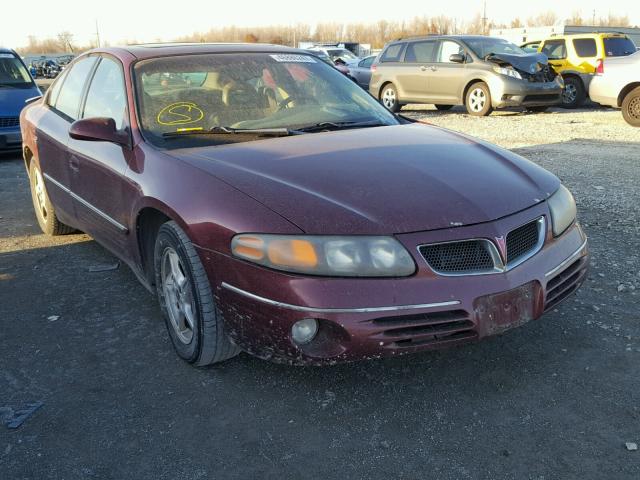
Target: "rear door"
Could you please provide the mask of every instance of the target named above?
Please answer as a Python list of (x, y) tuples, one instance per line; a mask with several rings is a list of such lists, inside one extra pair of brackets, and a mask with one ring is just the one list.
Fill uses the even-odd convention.
[(370, 56), (360, 61), (357, 65), (351, 72), (352, 76), (354, 77), (358, 84), (362, 86), (363, 88), (368, 89), (371, 77), (371, 67), (376, 56)]
[(402, 90), (401, 98), (404, 100), (423, 102), (431, 97), (431, 89), (430, 78), (431, 74), (436, 68), (434, 61), (437, 44), (437, 40), (422, 40), (418, 41), (409, 42), (406, 49), (402, 68), (398, 70), (397, 76), (399, 85)]
[[(131, 152), (131, 147), (103, 141), (89, 141), (70, 139), (68, 147), (72, 172), (71, 185), (78, 198), (76, 209), (77, 216), (85, 231), (90, 234), (106, 247), (118, 250), (126, 244), (131, 200), (134, 187), (127, 182), (125, 176)], [(130, 132), (123, 67), (120, 61), (110, 56), (102, 56), (91, 78), (80, 113), (80, 118), (106, 117), (115, 119), (117, 129)]]
[(596, 64), (599, 57), (596, 39), (592, 37), (586, 37), (584, 38), (575, 38), (571, 39), (573, 50), (575, 53), (575, 58), (572, 59), (572, 63), (576, 66), (578, 71), (585, 73), (594, 73), (596, 68)]
[(465, 78), (465, 64), (451, 62), (450, 56), (454, 54), (459, 54), (466, 55), (464, 47), (460, 44), (451, 40), (440, 40), (437, 46), (434, 65), (429, 74), (429, 96), (428, 100), (438, 104), (454, 105), (461, 103), (460, 95), (463, 89)]
[(71, 177), (67, 146), (69, 139), (69, 128), (72, 122), (77, 119), (80, 106), (80, 102), (87, 79), (96, 61), (96, 57), (86, 57), (76, 62), (57, 79), (50, 89), (45, 100), (47, 107), (37, 123), (36, 138), (39, 162), (49, 196), (62, 222), (77, 225), (75, 218), (74, 202), (71, 195)]

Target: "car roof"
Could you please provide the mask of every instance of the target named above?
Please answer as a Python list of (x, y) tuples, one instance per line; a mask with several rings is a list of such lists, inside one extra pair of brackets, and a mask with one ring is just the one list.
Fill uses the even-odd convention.
[(616, 37), (623, 38), (627, 38), (627, 34), (616, 32), (590, 32), (586, 33), (570, 33), (559, 35), (554, 35), (544, 40), (546, 41), (554, 39), (573, 38), (603, 38), (612, 38)]
[(116, 55), (127, 53), (139, 59), (143, 59), (179, 55), (217, 53), (308, 53), (307, 51), (279, 45), (252, 43), (150, 43), (90, 50), (91, 51), (85, 53), (110, 53)]
[(15, 50), (14, 50), (10, 48), (0, 46), (0, 53), (9, 53), (16, 54)]

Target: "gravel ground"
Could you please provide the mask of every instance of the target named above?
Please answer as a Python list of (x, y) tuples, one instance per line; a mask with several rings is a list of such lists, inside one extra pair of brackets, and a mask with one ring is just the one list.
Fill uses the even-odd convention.
[(590, 238), (593, 267), (583, 290), (541, 320), (475, 345), (407, 357), (322, 368), (296, 368), (268, 363), (244, 355), (216, 367), (196, 370), (175, 358), (154, 300), (125, 268), (91, 273), (89, 267), (113, 264), (114, 258), (84, 234), (53, 240), (41, 236), (31, 210), (27, 179), (20, 158), (0, 156), (0, 419), (10, 417), (26, 405), (40, 400), (45, 404), (16, 431), (0, 426), (0, 479), (129, 478), (142, 479), (252, 478), (553, 479), (640, 479), (640, 451), (629, 451), (624, 443), (640, 443), (640, 341), (639, 174), (640, 131), (625, 125), (618, 112), (588, 110), (531, 115), (508, 112), (477, 120), (455, 111), (444, 113), (409, 107), (403, 113), (496, 142), (553, 171), (576, 193), (581, 220)]

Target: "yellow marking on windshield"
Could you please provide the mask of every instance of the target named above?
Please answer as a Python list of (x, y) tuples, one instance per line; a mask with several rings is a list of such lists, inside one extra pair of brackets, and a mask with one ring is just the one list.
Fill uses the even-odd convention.
[(189, 128), (179, 128), (175, 131), (180, 132), (199, 131), (201, 131), (204, 129), (202, 127), (193, 127)]
[(182, 125), (196, 123), (204, 118), (204, 112), (198, 105), (192, 102), (178, 102), (165, 106), (158, 114), (156, 120), (158, 124), (167, 126)]

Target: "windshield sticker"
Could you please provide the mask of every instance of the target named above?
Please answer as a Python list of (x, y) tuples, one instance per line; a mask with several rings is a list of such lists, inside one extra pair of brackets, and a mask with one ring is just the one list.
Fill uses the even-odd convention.
[(158, 113), (156, 120), (158, 124), (167, 126), (184, 125), (198, 122), (204, 118), (204, 112), (199, 106), (191, 102), (179, 102), (168, 105)]
[(309, 55), (287, 54), (273, 54), (269, 56), (278, 62), (285, 63), (316, 63), (316, 61), (313, 57)]

